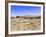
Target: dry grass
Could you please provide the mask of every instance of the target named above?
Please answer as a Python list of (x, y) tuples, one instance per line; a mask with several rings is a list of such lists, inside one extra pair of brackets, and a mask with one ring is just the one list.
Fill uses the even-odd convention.
[(18, 18), (14, 18), (16, 19), (12, 19), (12, 25), (11, 30), (14, 31), (21, 31), (32, 30), (39, 30), (41, 25), (41, 20), (39, 19), (28, 19)]

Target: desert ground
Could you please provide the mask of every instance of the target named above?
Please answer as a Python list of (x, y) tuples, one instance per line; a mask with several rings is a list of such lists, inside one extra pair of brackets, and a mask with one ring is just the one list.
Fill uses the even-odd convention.
[(24, 17), (22, 18), (20, 18), (16, 17), (18, 18), (15, 17), (13, 18), (11, 18), (11, 30), (14, 31), (24, 31), (35, 30), (40, 30), (41, 26), (41, 19), (39, 18), (31, 18), (33, 19), (29, 18), (25, 19)]

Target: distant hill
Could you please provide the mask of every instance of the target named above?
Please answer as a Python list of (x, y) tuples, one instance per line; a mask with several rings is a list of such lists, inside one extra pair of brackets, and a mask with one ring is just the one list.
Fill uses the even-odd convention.
[(21, 16), (11, 17), (12, 19), (16, 18), (20, 18), (29, 19), (40, 19), (42, 17), (38, 16), (27, 15), (25, 16)]

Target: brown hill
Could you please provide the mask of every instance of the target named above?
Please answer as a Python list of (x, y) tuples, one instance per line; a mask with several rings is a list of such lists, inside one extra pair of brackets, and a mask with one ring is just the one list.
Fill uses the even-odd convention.
[(42, 17), (38, 16), (16, 16), (16, 18), (20, 18), (29, 19), (40, 19)]

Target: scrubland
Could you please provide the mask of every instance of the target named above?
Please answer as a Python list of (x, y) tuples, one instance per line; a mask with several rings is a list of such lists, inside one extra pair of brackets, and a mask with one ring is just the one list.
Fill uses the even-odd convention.
[(40, 30), (41, 26), (41, 19), (29, 19), (19, 18), (15, 18), (13, 19), (12, 17), (11, 22), (11, 30), (14, 31), (23, 31), (34, 30)]

